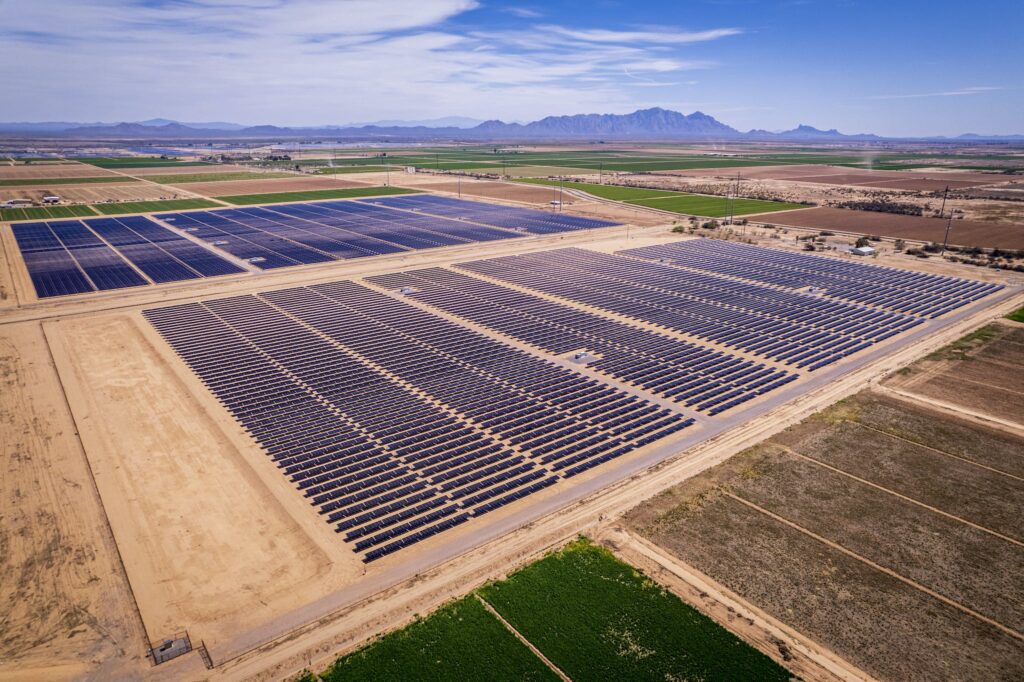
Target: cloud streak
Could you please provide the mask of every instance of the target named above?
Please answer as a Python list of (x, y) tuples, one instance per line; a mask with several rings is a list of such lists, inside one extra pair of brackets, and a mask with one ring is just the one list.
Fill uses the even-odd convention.
[(978, 95), (1003, 90), (1003, 87), (995, 86), (973, 86), (955, 90), (927, 93), (905, 94), (877, 95), (868, 97), (868, 99), (877, 100), (910, 99), (940, 97), (957, 97)]

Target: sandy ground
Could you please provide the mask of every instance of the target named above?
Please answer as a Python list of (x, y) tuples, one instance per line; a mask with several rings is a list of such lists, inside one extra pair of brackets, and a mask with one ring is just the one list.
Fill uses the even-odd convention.
[(0, 201), (15, 198), (26, 198), (41, 202), (43, 196), (56, 195), (60, 197), (63, 203), (94, 203), (106, 201), (128, 201), (151, 200), (181, 196), (190, 196), (185, 190), (170, 187), (166, 187), (143, 182), (50, 185), (33, 187), (0, 187)]
[[(755, 219), (771, 222), (778, 225), (787, 225), (825, 230), (852, 232), (862, 234), (942, 243), (948, 221), (943, 219), (831, 208), (815, 208), (758, 215)], [(949, 235), (949, 243), (966, 246), (995, 247), (1007, 249), (1024, 249), (1024, 225), (1000, 224), (966, 220), (954, 220)]]
[[(206, 394), (193, 395), (141, 331), (137, 316), (114, 316), (51, 324), (47, 327), (73, 412), (82, 427), (82, 436), (149, 634), (154, 641), (185, 628), (212, 647), (247, 624), (277, 615), (298, 600), (313, 598), (327, 587), (320, 582), (332, 566), (327, 555), (293, 518), (296, 509), (285, 509), (256, 475), (246, 458), (264, 458), (250, 446), (244, 454), (224, 432), (231, 427)], [(338, 556), (333, 565), (355, 572), (357, 563)]]
[(52, 164), (0, 165), (0, 179), (16, 179), (20, 180), (35, 179), (87, 177), (95, 177), (115, 175), (112, 171), (81, 163), (73, 162), (65, 164)]
[(101, 677), (119, 670), (145, 668), (142, 628), (99, 499), (40, 326), (32, 323), (0, 326), (0, 454), (3, 471), (0, 481), (0, 599), (0, 679), (62, 679), (79, 677), (90, 671)]
[(307, 177), (297, 176), (293, 178), (262, 179), (184, 183), (175, 185), (172, 178), (163, 181), (164, 184), (181, 188), (200, 195), (212, 197), (221, 196), (330, 189), (363, 186), (367, 183), (332, 177)]
[[(432, 191), (451, 193), (457, 195), (461, 193), (464, 198), (479, 198), (498, 199), (525, 203), (546, 205), (550, 202), (558, 199), (558, 193), (548, 188), (504, 182), (470, 181), (430, 181), (415, 184), (416, 188)], [(564, 206), (569, 207), (572, 203), (572, 197), (564, 195)], [(411, 184), (403, 179), (403, 185)]]

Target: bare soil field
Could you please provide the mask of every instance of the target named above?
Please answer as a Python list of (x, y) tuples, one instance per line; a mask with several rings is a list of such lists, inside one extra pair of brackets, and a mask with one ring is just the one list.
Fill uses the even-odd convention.
[(1002, 174), (974, 172), (932, 171), (909, 170), (905, 171), (861, 170), (835, 166), (812, 165), (771, 166), (732, 168), (715, 172), (705, 169), (673, 171), (655, 171), (659, 174), (676, 175), (691, 177), (715, 175), (725, 178), (735, 177), (737, 172), (744, 178), (841, 185), (855, 185), (894, 189), (930, 191), (940, 191), (948, 185), (952, 189), (956, 189), (1007, 182), (1011, 178)]
[(200, 173), (227, 173), (252, 172), (252, 168), (244, 166), (231, 164), (213, 164), (204, 166), (177, 166), (135, 167), (123, 169), (123, 173), (136, 176), (165, 175), (169, 176), (178, 175), (188, 175)]
[(127, 201), (150, 200), (180, 196), (191, 196), (187, 191), (143, 182), (126, 182), (124, 183), (101, 183), (85, 185), (51, 185), (36, 187), (0, 187), (0, 201), (13, 198), (26, 198), (41, 202), (43, 196), (57, 194), (65, 203), (95, 203), (107, 201)]
[[(788, 211), (760, 215), (758, 219), (781, 225), (787, 225), (815, 229), (851, 232), (862, 234), (942, 243), (947, 223), (945, 219), (831, 208), (815, 208), (806, 210)], [(950, 244), (988, 248), (1024, 249), (1024, 225), (990, 223), (966, 220), (954, 220), (949, 237)]]
[(0, 179), (11, 180), (19, 180), (59, 178), (97, 177), (117, 174), (108, 170), (95, 167), (90, 165), (75, 162), (63, 164), (0, 165)]
[[(269, 487), (258, 476), (248, 458), (261, 465), (267, 459), (251, 445), (243, 453), (226, 432), (237, 425), (217, 422), (221, 412), (203, 409), (210, 397), (190, 392), (147, 337), (140, 316), (113, 315), (105, 317), (47, 324), (47, 333), (54, 343), (54, 355), (99, 488), (149, 635), (155, 641), (185, 628), (212, 648), (254, 620), (268, 619), (292, 607), (305, 589), (309, 599), (326, 589), (319, 579), (332, 576), (331, 569), (339, 566), (321, 548), (322, 536), (311, 537)], [(354, 558), (348, 565), (348, 572), (356, 571)]]
[[(1024, 463), (1024, 440), (868, 391), (843, 401), (632, 510), (625, 518), (630, 527), (761, 609), (880, 679), (1018, 679), (1024, 672), (1024, 593), (1017, 580), (1024, 567), (1024, 530), (1019, 511), (1024, 502), (1024, 481), (979, 465), (987, 461), (1019, 472)], [(895, 433), (913, 435), (928, 446), (907, 441)], [(957, 454), (938, 450), (953, 440)]]
[(1024, 326), (1005, 324), (995, 324), (990, 327), (992, 333), (979, 336), (975, 341), (958, 344), (923, 359), (887, 381), (886, 386), (929, 399), (988, 415), (1017, 424), (1024, 428)]
[(365, 182), (322, 177), (297, 177), (291, 178), (281, 178), (184, 183), (175, 185), (172, 179), (168, 179), (164, 184), (209, 197), (299, 191), (333, 189), (351, 187), (366, 186)]
[(141, 628), (96, 491), (39, 324), (29, 323), (0, 327), (0, 455), (3, 474), (0, 478), (0, 603), (5, 604), (0, 619), (0, 680), (80, 678), (91, 672), (99, 677), (115, 677), (115, 671), (145, 666)]

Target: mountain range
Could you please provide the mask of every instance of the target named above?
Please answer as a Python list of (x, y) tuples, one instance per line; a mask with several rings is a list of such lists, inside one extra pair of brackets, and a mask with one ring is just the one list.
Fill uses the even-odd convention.
[[(322, 138), (372, 141), (455, 140), (618, 140), (635, 139), (658, 140), (806, 140), (873, 141), (887, 139), (873, 134), (844, 134), (834, 129), (822, 130), (805, 124), (788, 131), (774, 132), (758, 129), (742, 132), (699, 111), (688, 115), (655, 107), (626, 114), (584, 114), (548, 117), (528, 123), (508, 123), (498, 120), (479, 121), (462, 117), (449, 117), (424, 121), (386, 121), (338, 126), (300, 127), (281, 127), (270, 125), (247, 126), (224, 122), (185, 123), (159, 118), (136, 122), (107, 123), (29, 122), (0, 123), (0, 135), (23, 137), (49, 137), (124, 140), (171, 140)], [(1024, 141), (1023, 135), (986, 136), (967, 133), (956, 138), (932, 137), (927, 140)]]

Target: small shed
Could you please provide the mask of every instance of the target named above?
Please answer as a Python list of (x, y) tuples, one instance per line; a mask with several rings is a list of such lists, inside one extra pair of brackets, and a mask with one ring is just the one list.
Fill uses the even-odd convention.
[(850, 249), (850, 253), (854, 255), (861, 256), (870, 256), (876, 254), (876, 249), (870, 246), (863, 246), (859, 247), (855, 247)]

